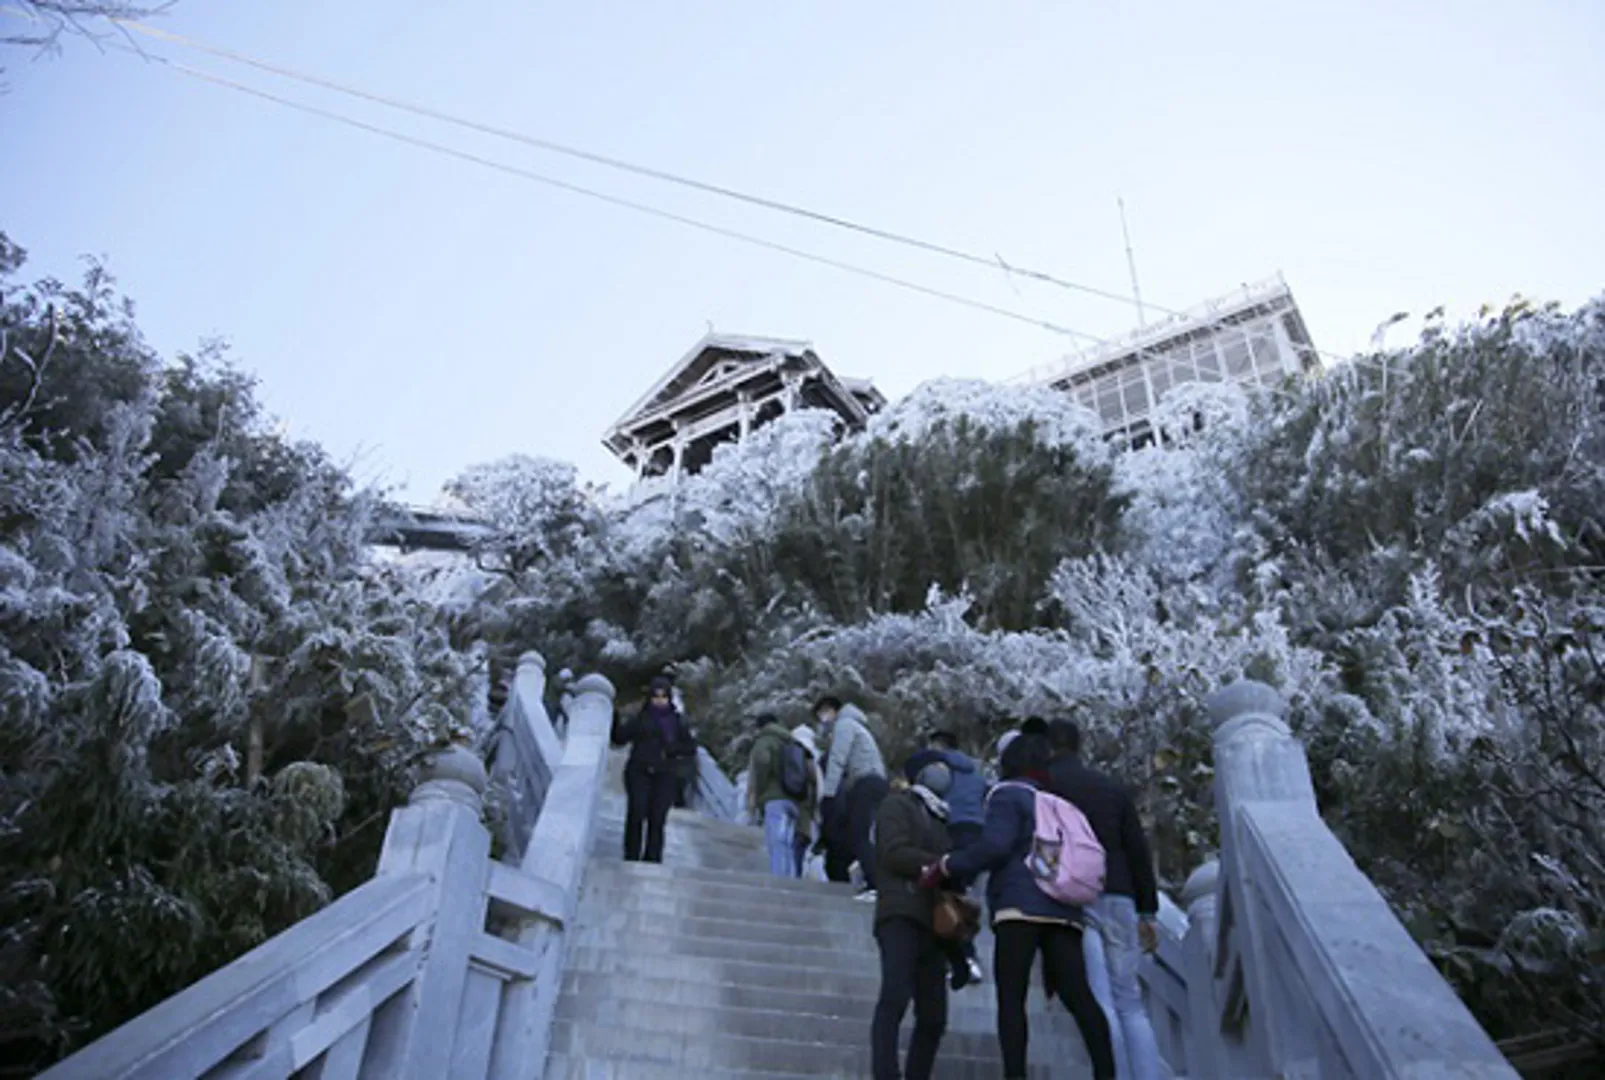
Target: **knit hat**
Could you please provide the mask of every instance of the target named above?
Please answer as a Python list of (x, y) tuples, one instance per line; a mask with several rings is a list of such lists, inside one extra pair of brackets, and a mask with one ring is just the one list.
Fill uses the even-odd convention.
[(773, 713), (763, 713), (758, 715), (754, 718), (753, 725), (755, 728), (760, 730), (772, 724), (780, 724), (778, 719)]
[(673, 686), (672, 680), (663, 675), (656, 675), (651, 678), (648, 685), (649, 693), (658, 692), (668, 692), (672, 690)]
[(913, 777), (914, 784), (925, 788), (937, 796), (945, 796), (951, 786), (952, 776), (950, 767), (944, 761), (931, 761), (923, 766)]

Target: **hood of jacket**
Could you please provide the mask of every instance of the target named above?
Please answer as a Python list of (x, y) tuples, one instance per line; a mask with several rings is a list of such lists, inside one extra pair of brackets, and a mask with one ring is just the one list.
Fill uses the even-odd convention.
[(940, 752), (942, 758), (955, 773), (974, 773), (978, 772), (977, 762), (959, 750), (944, 750)]

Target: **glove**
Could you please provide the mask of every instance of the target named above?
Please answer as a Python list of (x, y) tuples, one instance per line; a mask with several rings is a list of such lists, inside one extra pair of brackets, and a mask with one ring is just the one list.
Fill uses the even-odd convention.
[(922, 868), (918, 881), (919, 887), (923, 889), (934, 889), (945, 880), (947, 876), (945, 868), (940, 860)]

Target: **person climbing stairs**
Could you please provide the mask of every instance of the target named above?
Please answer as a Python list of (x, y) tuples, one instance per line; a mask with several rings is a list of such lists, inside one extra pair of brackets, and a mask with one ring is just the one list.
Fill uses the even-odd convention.
[[(621, 754), (614, 755), (599, 811), (590, 860), (575, 917), (544, 1075), (550, 1080), (664, 1080), (699, 1075), (726, 1078), (868, 1077), (870, 1025), (880, 977), (869, 906), (854, 901), (850, 886), (769, 876), (762, 830), (676, 809), (670, 815), (662, 864), (624, 863), (620, 856), (624, 819)], [(944, 1080), (995, 1078), (1001, 1074), (992, 985), (988, 983), (953, 994), (935, 1076)], [(1080, 1037), (1063, 1008), (1048, 1005), (1034, 987), (1030, 1004), (1032, 1077), (1092, 1076)], [(982, 956), (990, 956), (990, 937), (979, 941)]]

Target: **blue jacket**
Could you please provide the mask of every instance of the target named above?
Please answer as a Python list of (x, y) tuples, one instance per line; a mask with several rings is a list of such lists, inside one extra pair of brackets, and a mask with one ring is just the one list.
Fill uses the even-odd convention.
[(1035, 830), (1035, 785), (1027, 779), (996, 786), (987, 799), (982, 835), (978, 841), (947, 856), (948, 875), (962, 885), (988, 872), (987, 893), (988, 906), (995, 923), (999, 911), (1016, 909), (1028, 916), (1063, 920), (1080, 924), (1082, 920), (1081, 908), (1053, 900), (1040, 889), (1025, 863)]
[(984, 821), (986, 795), (989, 785), (975, 761), (960, 751), (929, 748), (912, 754), (907, 769), (911, 778), (925, 765), (933, 761), (940, 761), (948, 764), (952, 777), (951, 787), (944, 797), (949, 809), (948, 823), (981, 825)]

